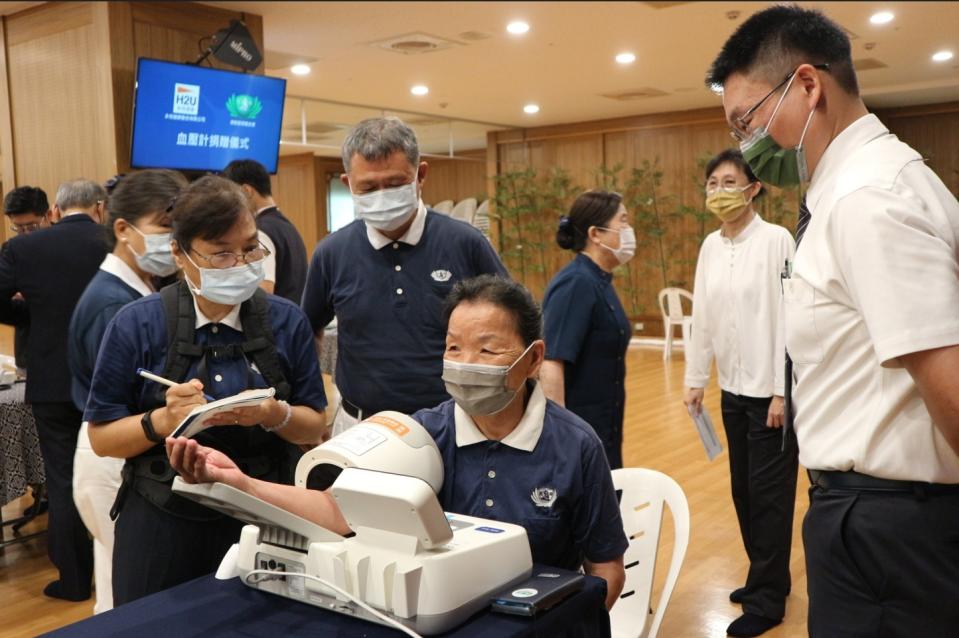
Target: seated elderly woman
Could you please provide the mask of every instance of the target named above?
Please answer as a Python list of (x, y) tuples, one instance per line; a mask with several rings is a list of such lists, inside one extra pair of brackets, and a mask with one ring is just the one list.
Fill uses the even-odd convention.
[[(517, 283), (496, 276), (485, 275), (457, 283), (447, 300), (444, 315), (448, 323), (443, 378), (453, 399), (413, 415), (430, 433), (442, 454), (446, 476), (438, 499), (447, 511), (519, 524), (527, 530), (534, 562), (564, 568), (584, 567), (587, 573), (604, 578), (608, 584), (607, 607), (611, 607), (620, 594), (625, 577), (623, 558), (627, 543), (603, 446), (594, 431), (577, 416), (545, 398), (536, 377), (544, 358), (541, 312), (527, 290)], [(248, 477), (224, 454), (186, 439), (166, 439), (171, 465), (189, 482), (220, 482), (231, 485), (343, 535), (350, 531), (333, 498), (325, 492), (272, 483)]]

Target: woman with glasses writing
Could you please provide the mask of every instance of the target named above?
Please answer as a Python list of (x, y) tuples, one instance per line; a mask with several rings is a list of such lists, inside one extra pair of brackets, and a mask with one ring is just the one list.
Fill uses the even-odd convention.
[[(793, 256), (795, 244), (787, 229), (763, 221), (755, 211), (755, 200), (763, 194), (763, 185), (756, 179), (739, 150), (725, 150), (710, 161), (706, 169), (706, 207), (722, 221), (720, 229), (707, 236), (701, 248), (695, 273), (691, 350), (686, 353), (685, 394), (684, 402), (691, 413), (700, 413), (712, 362), (715, 357), (721, 391), (722, 418), (727, 437), (733, 501), (750, 565), (745, 586), (730, 593), (730, 601), (741, 604), (752, 626), (768, 628), (781, 622), (790, 585), (789, 562), (797, 469), (797, 451), (793, 431), (782, 431), (785, 352), (781, 302), (781, 274)], [(759, 635), (755, 633), (730, 633), (734, 635)]]
[[(161, 444), (193, 409), (212, 399), (226, 398), (249, 388), (275, 387), (276, 395), (257, 406), (233, 410), (214, 417), (214, 426), (197, 435), (198, 441), (228, 454), (258, 478), (290, 483), (301, 444), (316, 445), (326, 430), (324, 415), (326, 400), (315, 354), (308, 320), (296, 304), (260, 291), (266, 249), (259, 243), (253, 212), (240, 187), (227, 180), (209, 175), (193, 183), (178, 197), (172, 209), (172, 253), (184, 279), (120, 309), (107, 328), (93, 375), (85, 413), (92, 447), (99, 455), (125, 458), (122, 485), (112, 514), (116, 516), (113, 579), (114, 604), (119, 605), (213, 571), (223, 553), (237, 538), (241, 524), (171, 493), (173, 474)], [(138, 375), (139, 368), (175, 382), (171, 388), (163, 387)]]

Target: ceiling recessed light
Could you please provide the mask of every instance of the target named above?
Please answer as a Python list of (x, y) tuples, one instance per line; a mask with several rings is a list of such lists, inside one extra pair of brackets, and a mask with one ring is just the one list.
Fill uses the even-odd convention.
[(953, 51), (943, 50), (932, 55), (932, 60), (936, 62), (944, 62), (952, 59), (954, 56)]
[(875, 25), (886, 24), (890, 22), (894, 19), (894, 13), (887, 11), (882, 11), (874, 14), (870, 17), (870, 22)]
[(633, 63), (636, 58), (635, 54), (628, 52), (621, 52), (615, 56), (615, 61), (620, 64), (624, 65)]
[(523, 111), (528, 114), (535, 114), (539, 112), (540, 108), (537, 104), (533, 103), (529, 103), (531, 104), (527, 104), (523, 107)]
[(290, 69), (293, 74), (301, 76), (307, 75), (311, 72), (311, 68), (305, 64), (295, 64)]
[(414, 85), (409, 91), (414, 95), (419, 96), (423, 96), (429, 94), (429, 88), (424, 85)]
[(512, 34), (517, 35), (525, 34), (530, 28), (529, 24), (523, 21), (512, 21), (507, 26), (507, 31)]

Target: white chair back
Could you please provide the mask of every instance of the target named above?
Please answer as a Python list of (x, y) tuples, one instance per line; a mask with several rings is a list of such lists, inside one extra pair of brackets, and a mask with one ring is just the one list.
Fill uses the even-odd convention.
[(454, 203), (453, 200), (444, 200), (432, 206), (433, 210), (449, 215), (453, 208)]
[(664, 360), (671, 356), (673, 335), (673, 326), (678, 325), (682, 326), (683, 341), (684, 349), (688, 348), (691, 336), (692, 315), (685, 315), (683, 311), (682, 300), (687, 298), (691, 308), (693, 300), (692, 293), (684, 289), (673, 287), (669, 287), (661, 290), (658, 295), (658, 300), (663, 320), (665, 342), (664, 347)]
[[(621, 491), (620, 508), (625, 530), (630, 542), (624, 557), (626, 576), (624, 588), (610, 615), (613, 638), (656, 638), (685, 557), (689, 538), (689, 513), (687, 500), (680, 486), (670, 477), (657, 471), (643, 468), (622, 468), (611, 471), (615, 490)], [(651, 600), (664, 506), (668, 506), (674, 524), (674, 540), (671, 559), (662, 592), (654, 605)]]
[(489, 212), (490, 200), (487, 199), (480, 203), (473, 216), (472, 225), (481, 231), (485, 236), (489, 237), (490, 227)]
[(458, 202), (453, 208), (449, 216), (466, 222), (472, 224), (473, 217), (477, 209), (477, 200), (474, 198), (468, 198)]

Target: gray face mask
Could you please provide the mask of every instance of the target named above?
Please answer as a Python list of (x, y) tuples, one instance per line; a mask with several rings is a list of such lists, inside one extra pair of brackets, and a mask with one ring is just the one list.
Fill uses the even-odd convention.
[(486, 416), (498, 413), (507, 407), (514, 399), (519, 389), (508, 389), (508, 376), (513, 367), (523, 359), (533, 346), (532, 343), (512, 364), (499, 366), (494, 365), (462, 363), (444, 359), (443, 378), (447, 392), (451, 395), (458, 406), (471, 416)]

